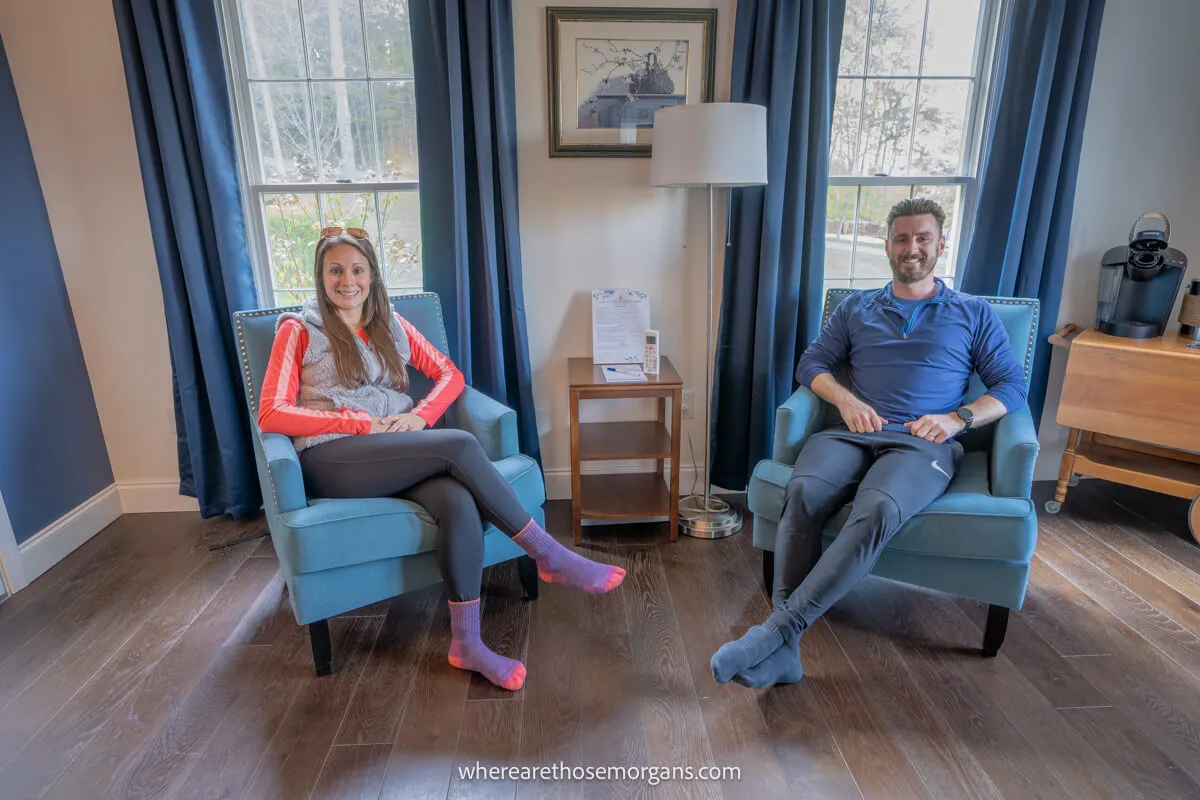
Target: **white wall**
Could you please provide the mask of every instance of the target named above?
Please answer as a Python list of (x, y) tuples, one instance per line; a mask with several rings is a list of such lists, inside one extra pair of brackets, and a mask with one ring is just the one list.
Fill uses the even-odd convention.
[[(703, 191), (651, 187), (648, 158), (549, 158), (548, 151), (547, 86), (545, 4), (523, 0), (514, 4), (515, 79), (519, 152), (520, 227), (528, 326), (537, 415), (549, 496), (569, 497), (570, 456), (567, 375), (567, 358), (591, 356), (590, 299), (592, 288), (643, 288), (651, 293), (651, 326), (661, 331), (661, 348), (696, 394), (696, 415), (689, 425), (697, 462), (702, 461), (706, 275), (707, 194)], [(655, 7), (718, 8), (715, 99), (728, 101), (735, 1), (656, 0)], [(589, 401), (581, 414), (583, 421), (653, 418), (650, 401)], [(724, 198), (718, 195), (715, 249), (714, 316), (719, 308)], [(638, 3), (589, 0), (557, 0), (553, 5), (634, 6)], [(684, 491), (691, 487), (691, 463), (686, 439), (683, 443)]]
[[(1200, 128), (1200, 51), (1193, 40), (1200, 29), (1200, 3), (1190, 0), (1107, 0), (1085, 129), (1067, 260), (1065, 284), (1058, 319), (1060, 327), (1070, 321), (1087, 328), (1094, 324), (1100, 257), (1106, 249), (1126, 243), (1130, 226), (1141, 213), (1163, 211), (1172, 223), (1171, 244), (1190, 258), (1186, 282), (1200, 277), (1200, 163), (1196, 133)], [(1065, 364), (1065, 353), (1056, 350), (1040, 435), (1042, 450), (1037, 473), (1038, 479), (1054, 479), (1068, 431), (1054, 422)], [(1178, 300), (1168, 330), (1177, 329)]]
[(195, 501), (177, 497), (178, 480), (169, 359), (162, 296), (151, 236), (112, 4), (109, 0), (42, 0), (0, 3), (0, 26), (39, 174), (66, 283), (115, 476), (128, 510), (195, 508)]

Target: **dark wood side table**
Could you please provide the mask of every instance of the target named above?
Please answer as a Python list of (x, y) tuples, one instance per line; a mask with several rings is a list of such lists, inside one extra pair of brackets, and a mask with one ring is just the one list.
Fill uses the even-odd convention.
[[(569, 372), (573, 531), (576, 545), (582, 541), (582, 519), (616, 519), (666, 516), (670, 521), (670, 541), (677, 541), (680, 457), (682, 380), (667, 358), (661, 357), (658, 375), (647, 373), (648, 382), (606, 382), (601, 366), (593, 365), (591, 358), (571, 358), (568, 364)], [(633, 399), (657, 398), (657, 420), (649, 421), (580, 423), (580, 401), (594, 399)], [(581, 474), (583, 461), (655, 460), (656, 471), (643, 473)], [(665, 473), (664, 459), (672, 460), (669, 481)], [(668, 429), (666, 402), (671, 399), (671, 421)]]

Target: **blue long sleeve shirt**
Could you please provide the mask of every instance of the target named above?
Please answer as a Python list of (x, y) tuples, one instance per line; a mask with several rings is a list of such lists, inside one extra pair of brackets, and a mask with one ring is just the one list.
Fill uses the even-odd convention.
[(850, 390), (889, 423), (884, 429), (905, 431), (903, 424), (927, 414), (948, 414), (963, 405), (972, 372), (978, 372), (987, 394), (1000, 401), (1009, 413), (1026, 404), (1027, 389), (1023, 367), (1013, 353), (1006, 331), (991, 305), (982, 298), (954, 291), (939, 280), (936, 294), (905, 312), (893, 296), (891, 283), (881, 289), (856, 293), (839, 304), (818, 336), (801, 357), (796, 370), (797, 381), (810, 388), (815, 377), (827, 372), (835, 375), (843, 362), (849, 369)]

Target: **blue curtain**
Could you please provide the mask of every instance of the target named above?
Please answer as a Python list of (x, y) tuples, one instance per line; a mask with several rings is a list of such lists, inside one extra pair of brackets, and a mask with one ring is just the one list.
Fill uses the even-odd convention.
[(163, 293), (174, 384), (181, 494), (197, 497), (203, 516), (247, 516), (262, 505), (252, 453), (248, 413), (243, 401), (230, 313), (256, 307), (257, 300), (247, 251), (232, 120), (214, 0), (113, 0), (152, 232)]
[(511, 0), (410, 0), (417, 115), (424, 286), (442, 297), (451, 356), (471, 385), (517, 411), (521, 451), (540, 461), (525, 318), (518, 223), (517, 150)]
[(738, 0), (735, 23), (731, 101), (761, 104), (768, 108), (768, 185), (732, 190), (713, 396), (714, 410), (712, 484), (731, 490), (743, 490), (756, 462), (770, 455), (775, 409), (793, 392), (796, 359), (818, 332), (822, 297), (825, 217), (830, 138), (845, 0)]
[(1050, 356), (1047, 338), (1055, 328), (1061, 295), (1083, 132), (1105, 0), (1025, 0), (1009, 4), (998, 52), (995, 91), (987, 120), (975, 227), (961, 273), (960, 288), (973, 294), (1040, 298), (1041, 314), (1028, 402), (1036, 424), (1040, 422), (1046, 391)]

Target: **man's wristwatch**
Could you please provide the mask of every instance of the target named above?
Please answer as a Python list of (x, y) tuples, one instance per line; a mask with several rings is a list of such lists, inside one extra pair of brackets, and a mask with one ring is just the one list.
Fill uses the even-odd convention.
[(973, 414), (968, 407), (964, 406), (957, 409), (955, 413), (964, 421), (965, 425), (964, 431), (970, 430), (973, 424)]

